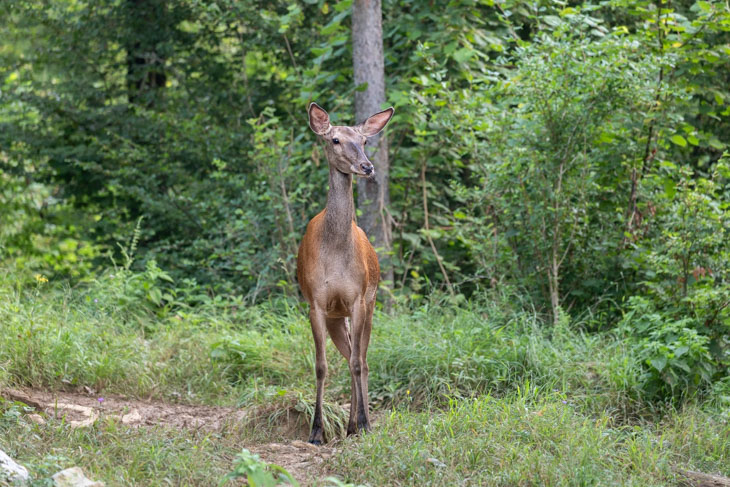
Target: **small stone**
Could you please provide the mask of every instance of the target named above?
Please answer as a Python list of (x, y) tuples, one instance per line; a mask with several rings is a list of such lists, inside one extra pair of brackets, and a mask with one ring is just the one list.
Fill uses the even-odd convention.
[(27, 416), (28, 419), (34, 423), (40, 425), (45, 425), (46, 423), (45, 419), (40, 415), (36, 413), (32, 413)]
[(87, 478), (80, 467), (72, 467), (59, 472), (53, 475), (54, 485), (56, 487), (104, 487), (105, 483), (98, 481), (93, 481)]
[(26, 468), (20, 465), (7, 455), (4, 451), (0, 450), (0, 473), (7, 477), (10, 481), (17, 482), (24, 482), (28, 480), (29, 474)]
[(82, 414), (85, 418), (81, 420), (77, 420), (69, 419), (68, 424), (73, 428), (79, 428), (88, 427), (94, 424), (99, 419), (99, 413), (91, 408), (84, 406), (74, 404), (58, 403), (54, 406), (58, 409), (56, 414), (71, 411)]
[(133, 409), (130, 413), (123, 415), (121, 419), (123, 424), (136, 424), (142, 422), (142, 417), (137, 409)]
[(438, 468), (441, 468), (446, 467), (446, 464), (439, 460), (435, 458), (431, 457), (432, 458), (427, 458), (427, 460), (426, 461), (431, 464)]

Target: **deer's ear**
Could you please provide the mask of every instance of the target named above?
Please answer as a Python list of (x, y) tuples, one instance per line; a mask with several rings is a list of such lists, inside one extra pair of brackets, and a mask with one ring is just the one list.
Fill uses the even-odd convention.
[(309, 118), (309, 125), (312, 131), (319, 135), (323, 135), (329, 131), (330, 127), (330, 121), (328, 113), (322, 108), (314, 102), (310, 104), (308, 112)]
[(367, 137), (373, 136), (383, 130), (394, 114), (394, 108), (392, 107), (377, 113), (371, 116), (358, 127), (360, 132)]

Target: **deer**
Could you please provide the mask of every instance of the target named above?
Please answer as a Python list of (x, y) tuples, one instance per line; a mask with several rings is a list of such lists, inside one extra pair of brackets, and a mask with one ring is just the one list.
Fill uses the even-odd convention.
[(297, 258), (297, 278), (302, 294), (309, 305), (309, 316), (315, 349), (316, 400), (309, 443), (320, 446), (324, 441), (322, 411), (325, 380), (327, 375), (326, 338), (328, 333), (337, 349), (348, 362), (351, 379), (351, 398), (347, 432), (348, 436), (371, 430), (368, 406), (368, 366), (366, 357), (371, 335), (373, 314), (380, 277), (380, 268), (377, 255), (365, 232), (356, 224), (352, 185), (354, 176), (373, 177), (375, 169), (365, 152), (366, 140), (382, 131), (395, 113), (392, 107), (372, 115), (357, 126), (332, 126), (327, 112), (314, 102), (308, 108), (309, 127), (324, 142), (324, 150), (329, 168), (329, 185), (326, 208), (309, 221), (299, 247)]

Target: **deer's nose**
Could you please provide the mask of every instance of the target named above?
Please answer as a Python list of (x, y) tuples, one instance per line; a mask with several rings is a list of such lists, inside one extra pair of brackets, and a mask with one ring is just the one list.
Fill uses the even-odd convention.
[(373, 172), (374, 168), (372, 163), (368, 162), (364, 162), (360, 164), (361, 168), (366, 175), (370, 175)]

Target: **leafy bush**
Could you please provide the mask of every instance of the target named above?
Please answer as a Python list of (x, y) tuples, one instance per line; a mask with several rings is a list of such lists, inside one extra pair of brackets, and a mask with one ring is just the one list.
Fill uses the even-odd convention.
[(710, 383), (723, 375), (730, 365), (730, 248), (726, 245), (730, 234), (730, 207), (723, 202), (730, 178), (730, 172), (725, 161), (721, 159), (709, 174), (663, 161), (661, 170), (655, 177), (645, 181), (643, 190), (651, 196), (651, 204), (645, 204), (641, 210), (645, 213), (651, 212), (652, 221), (636, 228), (645, 236), (632, 244), (634, 255), (632, 266), (643, 280), (639, 289), (646, 294), (628, 298), (625, 316), (620, 325), (622, 330), (635, 340), (645, 365), (644, 390), (649, 398), (690, 396), (699, 391), (707, 390)]
[(14, 267), (21, 282), (26, 284), (33, 283), (33, 275), (39, 273), (46, 276), (77, 280), (88, 279), (92, 274), (97, 260), (102, 253), (104, 247), (88, 238), (86, 231), (89, 225), (84, 214), (74, 210), (68, 202), (54, 197), (52, 187), (40, 183), (26, 184), (24, 179), (13, 174), (0, 170), (0, 213), (3, 217), (0, 221), (0, 261), (7, 267)]
[(638, 356), (642, 361), (644, 371), (641, 377), (641, 389), (646, 399), (688, 397), (707, 388), (711, 384), (715, 374), (719, 369), (710, 351), (710, 338), (697, 332), (697, 321), (690, 318), (673, 319), (670, 315), (657, 311), (648, 299), (633, 296), (629, 301), (627, 314), (620, 323), (619, 329), (627, 339), (632, 340)]
[(280, 485), (291, 485), (297, 487), (300, 485), (287, 470), (282, 467), (275, 464), (268, 464), (262, 461), (258, 455), (252, 453), (248, 450), (244, 449), (235, 457), (233, 470), (224, 477), (219, 485), (222, 485), (231, 480), (244, 479), (249, 487), (272, 487)]

